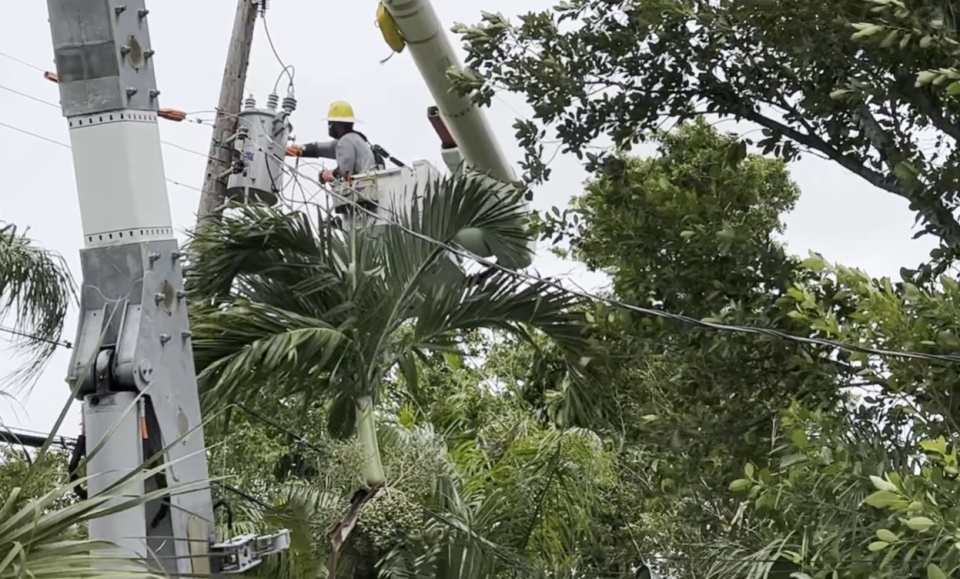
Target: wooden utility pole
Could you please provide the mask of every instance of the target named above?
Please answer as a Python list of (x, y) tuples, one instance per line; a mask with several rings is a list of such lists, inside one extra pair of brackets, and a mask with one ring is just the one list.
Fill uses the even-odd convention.
[(219, 178), (230, 169), (234, 152), (228, 147), (220, 146), (238, 130), (238, 115), (240, 111), (258, 10), (263, 0), (238, 0), (238, 4), (219, 97), (218, 111), (209, 152), (209, 157), (198, 212), (198, 222), (210, 216), (216, 218), (218, 214), (217, 208), (223, 204), (226, 196), (226, 178)]

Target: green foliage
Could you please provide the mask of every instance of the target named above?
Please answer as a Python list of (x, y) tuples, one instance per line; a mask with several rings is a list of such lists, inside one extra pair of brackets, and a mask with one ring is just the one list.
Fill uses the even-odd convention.
[[(628, 573), (653, 553), (665, 558), (660, 567), (679, 576), (697, 576), (704, 571), (704, 560), (715, 556), (703, 545), (725, 534), (739, 507), (730, 498), (729, 483), (742, 475), (745, 462), (758, 471), (772, 467), (767, 455), (777, 434), (770, 429), (793, 399), (802, 399), (815, 408), (830, 408), (843, 398), (840, 388), (854, 371), (831, 360), (832, 350), (706, 329), (595, 304), (587, 317), (603, 351), (593, 363), (602, 375), (593, 394), (611, 401), (605, 420), (591, 424), (611, 440), (613, 479), (599, 513), (592, 519), (594, 541), (580, 549), (581, 564), (605, 574)], [(659, 156), (645, 160), (626, 158), (588, 183), (586, 189), (563, 214), (540, 218), (543, 236), (569, 240), (572, 256), (611, 275), (613, 297), (629, 303), (729, 324), (757, 326), (799, 335), (816, 336), (815, 324), (791, 315), (801, 288), (812, 297), (830, 296), (833, 290), (812, 284), (816, 276), (786, 254), (774, 237), (782, 229), (779, 215), (790, 208), (799, 194), (782, 161), (741, 154), (737, 139), (698, 122), (660, 136)], [(555, 351), (509, 342), (496, 350), (495, 370), (546, 417), (550, 415), (550, 392), (562, 379)], [(804, 263), (814, 267), (819, 258), (813, 256)]]
[[(772, 236), (783, 231), (778, 216), (792, 208), (799, 194), (783, 163), (755, 155), (731, 160), (728, 151), (738, 149), (736, 137), (721, 134), (701, 121), (659, 136), (659, 157), (624, 160), (624, 173), (617, 175), (605, 174), (588, 184), (585, 194), (576, 198), (560, 220), (544, 215), (544, 236), (572, 237), (572, 255), (593, 269), (611, 274), (616, 295), (636, 303), (655, 303), (670, 311), (682, 311), (687, 315), (703, 319), (737, 301), (750, 310), (749, 302), (763, 299), (790, 282), (793, 264)], [(771, 280), (777, 280), (777, 287), (769, 287)]]
[[(63, 480), (65, 457), (53, 454), (27, 459), (6, 449), (0, 468), (0, 579), (17, 579), (28, 576), (40, 579), (114, 578), (159, 579), (164, 575), (150, 569), (151, 563), (118, 558), (111, 544), (84, 539), (84, 528), (89, 521), (156, 500), (169, 492), (191, 492), (205, 484), (176, 485), (138, 497), (125, 496), (123, 486), (130, 481), (143, 481), (153, 476), (164, 466), (133, 473), (111, 485), (96, 497), (81, 501), (73, 499), (73, 484), (65, 484)], [(85, 485), (89, 481), (85, 478), (76, 482)]]
[[(456, 270), (443, 250), (394, 226), (368, 228), (357, 234), (344, 235), (315, 230), (305, 214), (288, 215), (268, 209), (248, 207), (201, 232), (192, 244), (199, 261), (191, 265), (190, 287), (196, 296), (221, 299), (219, 304), (194, 310), (194, 350), (201, 381), (208, 395), (220, 401), (263, 396), (266, 388), (279, 397), (304, 393), (332, 400), (327, 426), (339, 435), (350, 434), (356, 425), (353, 401), (380, 393), (383, 380), (395, 366), (410, 367), (408, 362), (430, 351), (455, 351), (457, 334), (489, 326), (524, 336), (530, 327), (543, 331), (564, 348), (574, 362), (587, 345), (577, 313), (572, 309), (578, 300), (543, 283), (531, 284), (499, 271), (478, 282)], [(491, 205), (489, 189), (473, 181), (443, 181), (424, 196), (423, 206), (401, 217), (405, 229), (451, 245), (460, 231), (469, 228), (483, 229), (495, 245), (509, 247), (525, 234), (519, 226), (522, 215), (509, 195)], [(583, 373), (576, 363), (570, 364), (572, 374)], [(233, 286), (233, 295), (224, 295)]]
[[(10, 446), (0, 447), (0, 504), (13, 499), (13, 508), (21, 508), (30, 501), (39, 499), (67, 483), (67, 465), (69, 457), (67, 452), (56, 452), (50, 451), (38, 457), (37, 453)], [(55, 500), (50, 506), (51, 512), (69, 505), (76, 501), (68, 494)], [(14, 489), (20, 489), (16, 497), (12, 497)]]
[(936, 1), (925, 1), (905, 3), (899, 0), (867, 0), (871, 6), (868, 21), (853, 23), (852, 39), (875, 45), (882, 51), (924, 53), (934, 61), (939, 60), (942, 66), (917, 72), (916, 87), (944, 87), (947, 95), (956, 96), (960, 93), (960, 72), (957, 67), (960, 60), (960, 38), (956, 13), (951, 5)]
[(13, 328), (17, 333), (14, 337), (14, 343), (18, 351), (29, 356), (24, 365), (3, 379), (10, 383), (31, 382), (38, 376), (57, 347), (60, 340), (67, 311), (75, 296), (75, 285), (66, 264), (58, 254), (37, 247), (33, 241), (11, 224), (0, 223), (0, 323), (12, 316)]
[[(456, 27), (466, 43), (469, 71), (451, 74), (464, 92), (472, 92), (481, 103), (489, 100), (494, 90), (505, 89), (523, 95), (534, 110), (534, 120), (517, 120), (517, 137), (526, 149), (526, 178), (535, 181), (548, 177), (542, 142), (553, 128), (565, 149), (589, 158), (591, 167), (600, 168), (603, 160), (586, 148), (599, 136), (607, 136), (622, 152), (651, 135), (668, 118), (681, 121), (705, 114), (748, 121), (760, 127), (763, 138), (746, 137), (742, 144), (791, 160), (804, 150), (823, 156), (882, 190), (908, 199), (929, 232), (953, 247), (960, 243), (960, 227), (953, 213), (958, 205), (956, 182), (960, 169), (955, 151), (960, 137), (960, 103), (950, 94), (956, 61), (957, 33), (955, 12), (949, 3), (936, 0), (914, 2), (847, 0), (793, 1), (789, 0), (562, 0), (551, 9), (525, 14), (515, 25), (498, 14), (485, 14), (480, 25)], [(866, 41), (880, 43), (876, 49), (863, 49)]]
[(897, 443), (906, 433), (897, 438), (870, 422), (895, 413), (872, 407), (850, 408), (850, 415), (809, 411), (795, 404), (785, 413), (783, 439), (797, 431), (804, 433), (804, 444), (783, 440), (774, 453), (780, 458), (778, 467), (734, 481), (737, 493), (744, 499), (737, 525), (744, 529), (737, 542), (716, 543), (713, 548), (742, 555), (716, 565), (710, 570), (713, 577), (741, 576), (765, 555), (810, 578), (861, 577), (947, 576), (960, 568), (960, 553), (956, 545), (960, 540), (953, 513), (958, 508), (956, 455), (943, 438), (908, 445), (906, 453)]
[[(468, 420), (452, 420), (440, 435), (424, 413), (399, 423), (388, 413), (381, 415), (379, 435), (388, 484), (363, 510), (342, 562), (340, 575), (364, 579), (382, 572), (389, 576), (466, 577), (543, 567), (570, 568), (576, 558), (569, 555), (590, 538), (590, 520), (613, 483), (611, 456), (596, 435), (582, 430), (560, 431), (531, 422), (526, 406), (517, 397), (504, 397), (488, 392), (475, 371), (455, 381), (440, 382), (429, 390), (447, 401), (440, 417), (462, 416)], [(306, 441), (289, 437), (261, 421), (235, 413), (228, 430), (244, 434), (230, 437), (230, 456), (246, 458), (236, 466), (227, 467), (231, 459), (211, 458), (211, 469), (218, 477), (224, 467), (231, 476), (228, 482), (272, 505), (267, 511), (230, 494), (223, 494), (234, 514), (233, 529), (227, 529), (225, 517), (220, 516), (220, 535), (269, 530), (281, 525), (294, 531), (292, 551), (251, 574), (257, 577), (312, 577), (330, 553), (328, 531), (340, 516), (356, 486), (357, 464), (341, 459), (345, 456), (359, 460), (355, 444), (329, 438), (321, 428), (309, 433)], [(322, 471), (287, 479), (275, 469), (275, 464), (296, 451), (302, 462), (322, 465)], [(292, 430), (307, 431), (315, 419), (308, 413), (285, 414), (281, 410), (269, 413)], [(210, 441), (217, 444), (223, 431), (218, 425), (212, 432)], [(424, 375), (444, 369), (423, 367)], [(466, 372), (465, 367), (447, 371)]]
[[(330, 514), (344, 511), (358, 482), (381, 491), (360, 513), (355, 532), (338, 564), (338, 572), (366, 578), (376, 571), (377, 562), (399, 574), (467, 576), (497, 569), (515, 559), (496, 554), (474, 560), (478, 552), (500, 552), (481, 533), (504, 534), (499, 521), (515, 519), (508, 538), (521, 553), (536, 546), (550, 564), (557, 564), (582, 536), (583, 521), (596, 499), (593, 483), (602, 447), (585, 445), (583, 431), (558, 432), (541, 424), (525, 426), (521, 415), (514, 431), (499, 434), (493, 447), (503, 454), (490, 455), (484, 432), (509, 402), (488, 404), (479, 375), (463, 367), (462, 360), (479, 330), (493, 329), (529, 343), (544, 336), (559, 354), (569, 386), (564, 408), (568, 415), (587, 421), (598, 404), (585, 395), (589, 344), (580, 299), (542, 283), (531, 283), (496, 270), (481, 278), (465, 276), (439, 247), (419, 236), (453, 245), (463, 229), (482, 229), (489, 242), (505, 251), (525, 251), (524, 215), (511, 196), (495, 197), (486, 185), (456, 178), (433, 185), (420, 206), (399, 217), (406, 230), (386, 225), (349, 233), (316, 228), (304, 213), (287, 214), (260, 207), (239, 207), (220, 222), (203, 228), (193, 241), (188, 283), (198, 305), (191, 310), (195, 359), (206, 404), (250, 403), (245, 417), (216, 425), (210, 432), (228, 446), (214, 453), (211, 464), (290, 518), (312, 542), (276, 563), (295, 577), (309, 576), (318, 561), (329, 555)], [(299, 441), (259, 423), (263, 415), (308, 434)], [(370, 399), (376, 400), (378, 433), (358, 417)], [(323, 498), (323, 509), (292, 507), (304, 492)], [(262, 529), (269, 519), (247, 513), (246, 528)], [(441, 365), (461, 378), (451, 381), (438, 370)], [(345, 440), (359, 426), (359, 446)]]
[[(642, 562), (652, 562), (663, 573), (712, 579), (881, 579), (907, 576), (950, 577), (958, 571), (956, 425), (955, 367), (939, 362), (853, 353), (751, 335), (724, 333), (593, 304), (581, 307), (594, 341), (589, 367), (598, 377), (589, 395), (606, 400), (606, 414), (589, 419), (590, 430), (566, 427), (557, 402), (568, 382), (567, 357), (557, 343), (542, 336), (463, 334), (457, 352), (427, 353), (383, 377), (379, 423), (388, 489), (363, 512), (348, 555), (351, 577), (442, 577), (628, 575)], [(910, 271), (897, 283), (833, 264), (815, 253), (802, 260), (787, 255), (774, 238), (797, 193), (781, 161), (739, 154), (738, 141), (696, 122), (661, 137), (657, 159), (628, 159), (592, 180), (566, 213), (540, 219), (541, 233), (570, 240), (572, 255), (612, 276), (612, 295), (624, 301), (727, 323), (759, 326), (797, 335), (937, 354), (955, 353), (960, 287), (952, 277), (940, 277), (937, 284), (918, 284)], [(324, 531), (349, 496), (353, 480), (330, 481), (346, 469), (347, 448), (321, 434), (326, 404), (298, 394), (261, 410), (310, 432), (311, 449), (284, 435), (244, 432), (244, 444), (261, 446), (236, 455), (263, 456), (264, 467), (249, 466), (277, 505), (286, 505), (284, 483), (271, 466), (297, 447), (305, 462), (331, 466), (324, 475), (304, 474), (301, 489), (323, 489), (326, 507), (307, 517), (317, 560), (326, 554)]]

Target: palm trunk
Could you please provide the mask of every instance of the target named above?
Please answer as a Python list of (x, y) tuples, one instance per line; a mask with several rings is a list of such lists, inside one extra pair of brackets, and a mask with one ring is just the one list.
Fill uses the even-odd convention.
[(358, 437), (363, 455), (363, 473), (366, 484), (369, 488), (377, 488), (385, 484), (385, 476), (379, 449), (372, 396), (363, 396), (358, 398), (356, 402), (358, 433)]

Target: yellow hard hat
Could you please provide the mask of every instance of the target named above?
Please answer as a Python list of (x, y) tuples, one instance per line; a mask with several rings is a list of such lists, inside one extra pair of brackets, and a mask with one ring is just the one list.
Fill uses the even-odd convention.
[(331, 104), (328, 113), (328, 117), (322, 120), (334, 122), (355, 123), (360, 122), (355, 118), (353, 109), (351, 105), (344, 101), (336, 101)]

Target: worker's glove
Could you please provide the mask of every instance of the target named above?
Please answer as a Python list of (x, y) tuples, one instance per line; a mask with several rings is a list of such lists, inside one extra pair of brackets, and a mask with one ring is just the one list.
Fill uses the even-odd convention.
[(323, 170), (320, 174), (320, 181), (323, 183), (329, 183), (334, 182), (335, 178), (332, 171), (328, 170)]
[(286, 155), (288, 156), (301, 157), (305, 149), (297, 145), (290, 145), (286, 147)]

